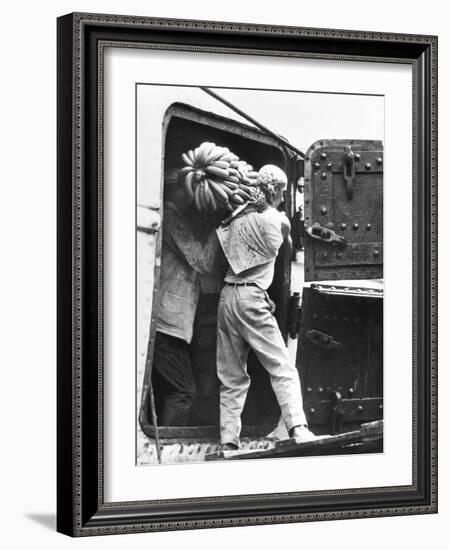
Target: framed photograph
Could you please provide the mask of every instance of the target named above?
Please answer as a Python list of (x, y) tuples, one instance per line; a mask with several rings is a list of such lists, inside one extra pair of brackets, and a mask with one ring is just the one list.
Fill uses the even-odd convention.
[(437, 37), (429, 36), (77, 13), (58, 18), (58, 532), (79, 536), (427, 513), (437, 512), (437, 231)]

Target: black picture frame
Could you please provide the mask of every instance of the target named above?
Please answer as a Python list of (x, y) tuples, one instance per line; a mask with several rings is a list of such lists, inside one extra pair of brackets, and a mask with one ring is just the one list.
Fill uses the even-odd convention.
[[(202, 21), (76, 13), (58, 18), (57, 96), (58, 124), (58, 199), (57, 203), (58, 259), (57, 299), (58, 303), (58, 401), (57, 530), (70, 536), (80, 536), (277, 523), (428, 513), (437, 513), (437, 96), (437, 37), (429, 36)], [(102, 175), (101, 122), (98, 107), (101, 101), (102, 67), (101, 46), (103, 42), (122, 44), (160, 44), (167, 48), (198, 49), (226, 48), (229, 52), (245, 51), (255, 55), (294, 55), (315, 58), (403, 63), (410, 64), (413, 70), (413, 233), (414, 240), (413, 291), (414, 332), (413, 353), (413, 483), (409, 486), (300, 493), (249, 495), (156, 501), (105, 503), (103, 497), (102, 462), (102, 344)]]

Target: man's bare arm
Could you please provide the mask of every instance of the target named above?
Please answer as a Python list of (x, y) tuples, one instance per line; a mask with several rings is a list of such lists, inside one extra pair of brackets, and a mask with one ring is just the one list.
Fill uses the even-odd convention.
[(281, 230), (284, 241), (283, 243), (284, 245), (287, 249), (287, 254), (289, 255), (292, 253), (293, 247), (292, 241), (290, 233), (291, 229), (290, 221), (288, 219), (286, 215), (282, 215), (281, 224)]

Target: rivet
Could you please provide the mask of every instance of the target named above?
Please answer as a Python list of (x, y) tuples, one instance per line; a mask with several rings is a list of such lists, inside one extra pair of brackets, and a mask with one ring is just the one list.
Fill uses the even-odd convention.
[(319, 393), (323, 393), (324, 392), (324, 388), (320, 386), (319, 388), (318, 386), (318, 391)]
[(373, 253), (374, 256), (377, 257), (379, 256), (379, 252), (378, 250), (374, 250)]
[(367, 225), (366, 223), (366, 230), (371, 230), (372, 226), (369, 222)]
[(354, 156), (354, 159), (357, 163), (360, 159), (360, 154), (356, 153)]
[(313, 407), (309, 409), (310, 414), (314, 414), (315, 412), (315, 407), (314, 409)]
[(308, 386), (306, 389), (307, 393), (312, 393), (312, 387)]
[(363, 406), (362, 405), (358, 405), (357, 407), (357, 411), (360, 412), (364, 411), (363, 410)]
[(324, 180), (327, 178), (327, 174), (326, 172), (322, 172), (321, 175), (321, 179)]
[(359, 224), (358, 223), (354, 223), (353, 225), (353, 229), (356, 230), (360, 229), (359, 228)]
[(333, 164), (334, 163), (331, 162), (327, 163), (327, 169), (331, 170), (330, 169), (332, 168)]
[(327, 253), (325, 252), (324, 251), (321, 255), (323, 259), (326, 259), (327, 257)]
[(366, 170), (370, 170), (372, 167), (371, 163), (367, 162), (365, 165)]
[(327, 228), (332, 229), (333, 229), (334, 225), (332, 222), (328, 222), (326, 225)]
[(312, 316), (314, 320), (315, 318), (315, 320), (318, 319), (318, 314), (314, 313), (313, 314)]
[(347, 227), (345, 223), (341, 223), (340, 225), (340, 229), (344, 231), (346, 228)]
[(336, 256), (338, 257), (336, 258), (342, 258), (343, 257), (343, 253), (342, 252), (338, 252)]
[(319, 162), (315, 162), (314, 165), (313, 165), (316, 170), (319, 170), (320, 168), (320, 164)]
[(383, 410), (383, 406), (381, 403), (379, 406), (379, 410)]
[(326, 215), (327, 213), (327, 208), (325, 206), (321, 206), (321, 209), (320, 210), (322, 215)]
[(349, 395), (353, 395), (354, 391), (354, 390), (352, 387), (348, 389), (348, 393)]
[(321, 160), (326, 160), (327, 156), (328, 155), (324, 152), (323, 151), (320, 155)]
[(384, 160), (380, 157), (377, 157), (376, 159), (376, 163), (379, 165), (381, 165), (383, 161)]

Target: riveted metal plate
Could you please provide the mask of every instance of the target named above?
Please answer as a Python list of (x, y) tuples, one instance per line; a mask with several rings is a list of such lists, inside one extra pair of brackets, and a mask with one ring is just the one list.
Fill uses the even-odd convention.
[[(344, 422), (350, 423), (359, 422), (364, 422), (382, 419), (383, 415), (383, 400), (380, 398), (366, 398), (364, 399), (342, 399), (341, 404)], [(309, 399), (305, 408), (305, 412), (307, 420), (310, 425), (321, 424), (326, 424), (329, 420), (331, 405), (330, 400), (319, 400)]]
[[(316, 224), (330, 229), (345, 240), (345, 245), (330, 243), (305, 235), (305, 281), (324, 280), (381, 278), (383, 274), (383, 156), (382, 142), (371, 140), (322, 140), (309, 148), (305, 161), (305, 223), (306, 229)], [(350, 146), (354, 160), (353, 177), (348, 187), (343, 171), (343, 157)]]
[[(299, 332), (297, 362), (302, 388), (304, 408), (308, 421), (313, 425), (323, 425), (324, 433), (328, 433), (331, 411), (330, 395), (338, 393), (340, 397), (338, 414), (343, 413), (343, 422), (354, 423), (382, 418), (383, 378), (383, 292), (372, 289), (332, 285), (313, 285), (303, 290), (301, 324)], [(329, 341), (338, 342), (339, 346), (319, 345), (308, 336), (310, 333), (327, 335)]]

